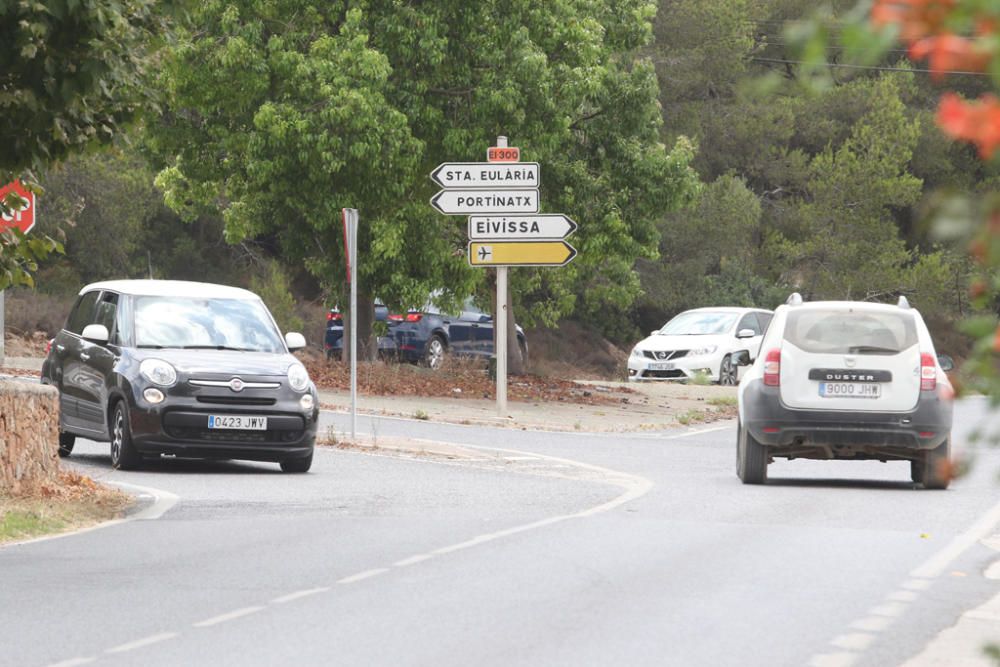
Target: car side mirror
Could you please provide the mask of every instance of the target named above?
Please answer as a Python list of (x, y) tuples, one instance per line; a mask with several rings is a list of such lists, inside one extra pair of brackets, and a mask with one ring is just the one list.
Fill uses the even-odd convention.
[(290, 351), (295, 351), (306, 347), (306, 341), (303, 335), (297, 332), (290, 332), (285, 334), (285, 341), (287, 346)]
[(938, 363), (942, 370), (947, 372), (954, 369), (954, 362), (951, 356), (944, 354), (942, 354), (937, 356)]
[(749, 328), (745, 328), (738, 331), (736, 336), (738, 339), (749, 338), (755, 337), (757, 335), (755, 331)]
[(738, 366), (749, 366), (752, 362), (749, 351), (743, 350), (734, 354), (733, 359), (734, 363)]
[(491, 316), (486, 314), (482, 314), (480, 317), (479, 321), (482, 323), (487, 323), (492, 321), (492, 317)]
[(107, 327), (102, 324), (91, 324), (84, 327), (81, 337), (89, 342), (104, 345), (109, 341), (109, 333)]

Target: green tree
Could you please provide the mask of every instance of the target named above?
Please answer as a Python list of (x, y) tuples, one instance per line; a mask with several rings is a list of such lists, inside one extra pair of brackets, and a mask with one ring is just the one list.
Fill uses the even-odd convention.
[[(111, 141), (140, 107), (149, 102), (150, 92), (142, 80), (148, 61), (148, 44), (166, 29), (164, 15), (175, 3), (149, 0), (51, 0), (34, 2), (8, 1), (0, 4), (0, 118), (0, 185), (19, 178), (40, 195), (41, 191), (32, 174), (92, 144)], [(11, 284), (32, 284), (31, 272), (36, 269), (38, 260), (61, 247), (49, 237), (26, 239), (14, 232), (0, 233), (0, 289)], [(0, 212), (5, 212), (21, 203), (13, 197), (0, 202)]]
[(626, 307), (640, 291), (633, 264), (637, 257), (656, 255), (657, 221), (693, 191), (692, 148), (683, 141), (671, 152), (660, 143), (656, 80), (652, 66), (632, 55), (649, 40), (654, 6), (642, 0), (482, 2), (472, 12), (466, 2), (402, 3), (391, 0), (332, 2), (317, 6), (298, 0), (208, 1), (193, 9), (193, 27), (181, 35), (162, 71), (171, 102), (151, 138), (151, 147), (169, 161), (159, 179), (171, 206), (190, 213), (206, 209), (222, 211), (230, 241), (266, 236), (277, 238), (284, 256), (305, 266), (332, 294), (342, 295), (343, 255), (339, 208), (358, 207), (362, 221), (359, 239), (362, 338), (373, 293), (392, 305), (420, 305), (432, 289), (444, 286), (456, 297), (471, 292), (485, 277), (465, 264), (464, 222), (436, 215), (427, 203), (434, 190), (427, 174), (441, 161), (479, 161), (498, 135), (506, 135), (522, 148), (522, 158), (542, 163), (543, 207), (567, 213), (582, 223), (575, 240), (581, 256), (565, 270), (519, 271), (512, 282), (525, 316), (549, 321), (573, 310), (587, 314), (613, 301)]

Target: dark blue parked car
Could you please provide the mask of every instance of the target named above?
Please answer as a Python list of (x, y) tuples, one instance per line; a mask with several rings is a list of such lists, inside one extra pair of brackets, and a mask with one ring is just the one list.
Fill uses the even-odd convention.
[[(463, 303), (461, 311), (457, 314), (442, 313), (433, 303), (428, 303), (422, 310), (412, 310), (404, 314), (389, 314), (386, 308), (380, 304), (376, 304), (376, 321), (386, 320), (388, 327), (388, 335), (379, 337), (378, 346), (380, 356), (421, 364), (433, 369), (439, 368), (448, 354), (487, 360), (494, 354), (493, 331), (493, 320), (491, 315), (478, 309), (470, 298)], [(339, 355), (342, 344), (342, 324), (339, 311), (332, 310), (328, 316), (327, 337), (327, 351), (330, 356)], [(516, 333), (523, 357), (527, 358), (527, 343), (523, 330), (517, 325)]]

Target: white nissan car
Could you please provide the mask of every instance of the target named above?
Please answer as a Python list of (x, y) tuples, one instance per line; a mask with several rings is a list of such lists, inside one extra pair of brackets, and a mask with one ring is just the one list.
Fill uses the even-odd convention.
[(723, 385), (736, 385), (739, 381), (740, 368), (734, 363), (739, 352), (747, 352), (751, 360), (757, 357), (763, 335), (773, 314), (771, 310), (724, 307), (719, 308), (703, 308), (685, 311), (677, 315), (634, 347), (628, 361), (628, 380), (633, 381), (670, 380), (687, 380), (701, 376)]
[[(788, 458), (897, 461), (909, 462), (911, 479), (927, 488), (944, 489), (950, 482), (950, 437), (954, 392), (945, 372), (954, 365), (949, 357), (937, 355), (929, 331), (920, 315), (902, 296), (897, 305), (845, 301), (805, 302), (795, 293), (777, 310), (763, 341), (760, 356), (744, 376), (738, 395), (737, 475), (746, 484), (766, 483), (768, 463), (775, 458)], [(743, 365), (749, 361), (743, 356), (736, 361)]]

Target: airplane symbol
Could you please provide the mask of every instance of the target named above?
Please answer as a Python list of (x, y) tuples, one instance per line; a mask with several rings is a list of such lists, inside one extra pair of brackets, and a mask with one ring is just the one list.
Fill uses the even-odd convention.
[(488, 261), (492, 254), (492, 246), (481, 246), (479, 252), (479, 257), (482, 262)]

